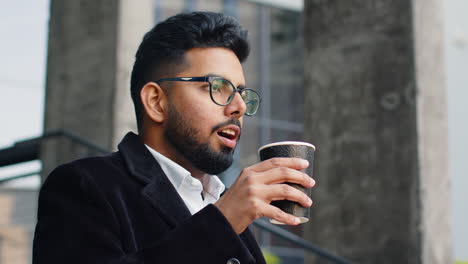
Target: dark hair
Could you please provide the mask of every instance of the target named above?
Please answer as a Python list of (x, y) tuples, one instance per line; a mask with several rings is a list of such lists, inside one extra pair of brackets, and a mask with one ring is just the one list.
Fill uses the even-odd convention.
[(158, 80), (161, 76), (168, 77), (182, 70), (184, 66), (184, 56), (186, 51), (193, 48), (216, 47), (223, 47), (232, 50), (236, 55), (241, 63), (248, 57), (249, 51), (249, 45), (247, 41), (247, 31), (240, 26), (236, 19), (222, 14), (209, 12), (194, 12), (190, 13), (184, 13), (173, 16), (158, 24), (146, 33), (137, 51), (131, 77), (131, 94), (135, 109), (138, 127), (141, 131), (143, 109), (140, 97), (141, 88), (148, 82)]

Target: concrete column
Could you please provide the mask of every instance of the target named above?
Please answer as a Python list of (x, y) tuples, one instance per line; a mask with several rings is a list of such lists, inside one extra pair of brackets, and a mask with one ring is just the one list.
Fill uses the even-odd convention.
[[(115, 149), (116, 145), (125, 133), (130, 130), (136, 131), (136, 124), (130, 94), (130, 76), (136, 50), (144, 34), (153, 24), (153, 0), (143, 0), (136, 2), (129, 0), (105, 0), (97, 1), (91, 0), (69, 1), (51, 0), (49, 34), (45, 120), (44, 130), (66, 129), (99, 145), (108, 149)], [(47, 141), (42, 147), (41, 156), (45, 176), (57, 165), (92, 153), (87, 149), (64, 139)]]
[[(443, 43), (441, 0), (372, 0), (366, 1), (312, 0), (304, 1), (305, 71), (306, 102), (305, 139), (317, 145), (315, 169), (317, 185), (313, 192), (314, 204), (311, 211), (311, 220), (305, 227), (305, 236), (309, 240), (356, 263), (453, 263), (452, 250), (450, 198), (447, 152), (447, 124), (444, 80)], [(310, 256), (309, 263), (327, 263), (319, 260), (312, 261)]]

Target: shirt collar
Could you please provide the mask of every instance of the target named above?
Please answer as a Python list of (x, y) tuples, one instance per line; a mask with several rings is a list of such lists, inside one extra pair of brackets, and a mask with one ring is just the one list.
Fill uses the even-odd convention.
[(219, 178), (215, 175), (206, 175), (201, 178), (201, 182), (190, 174), (191, 173), (181, 166), (165, 156), (145, 144), (147, 148), (159, 164), (161, 168), (178, 192), (190, 185), (190, 189), (195, 189), (200, 192), (203, 191), (205, 195), (209, 195), (213, 198), (217, 200), (225, 189), (225, 186)]
[(222, 182), (217, 176), (213, 175), (205, 175), (202, 179), (202, 183), (204, 187), (205, 192), (204, 193), (211, 196), (215, 199), (219, 199), (221, 195), (224, 191), (225, 190), (225, 186)]

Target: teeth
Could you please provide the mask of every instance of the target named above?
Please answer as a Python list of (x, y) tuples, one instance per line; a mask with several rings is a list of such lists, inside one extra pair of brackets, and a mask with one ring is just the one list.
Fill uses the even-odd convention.
[(223, 133), (234, 136), (235, 135), (235, 131), (228, 129), (221, 131)]

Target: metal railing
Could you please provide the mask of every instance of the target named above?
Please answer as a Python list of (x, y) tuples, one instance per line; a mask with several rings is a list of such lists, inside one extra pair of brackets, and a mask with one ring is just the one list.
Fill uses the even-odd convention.
[[(69, 131), (63, 130), (57, 130), (45, 133), (42, 136), (17, 142), (11, 147), (0, 150), (0, 167), (38, 159), (39, 159), (39, 150), (41, 141), (50, 138), (63, 137), (99, 153), (106, 154), (110, 153), (110, 151), (79, 136)], [(335, 255), (288, 231), (280, 227), (273, 225), (262, 219), (259, 219), (253, 222), (254, 226), (255, 226), (303, 249), (308, 252), (315, 254), (334, 263), (341, 264), (351, 264), (351, 261)], [(0, 184), (10, 181), (40, 174), (40, 172), (33, 172), (1, 179), (0, 180)]]
[(33, 172), (17, 175), (0, 179), (0, 185), (4, 183), (19, 179), (23, 178), (32, 177), (30, 176), (40, 175), (41, 173), (41, 171), (36, 171), (34, 172)]
[(63, 137), (73, 142), (99, 153), (106, 154), (110, 152), (110, 151), (79, 136), (69, 131), (63, 130), (53, 130), (55, 131), (46, 132), (41, 136), (20, 141), (16, 142), (13, 146), (5, 149), (0, 150), (0, 167), (5, 166), (16, 164), (23, 162), (39, 159), (40, 142), (49, 138)]

